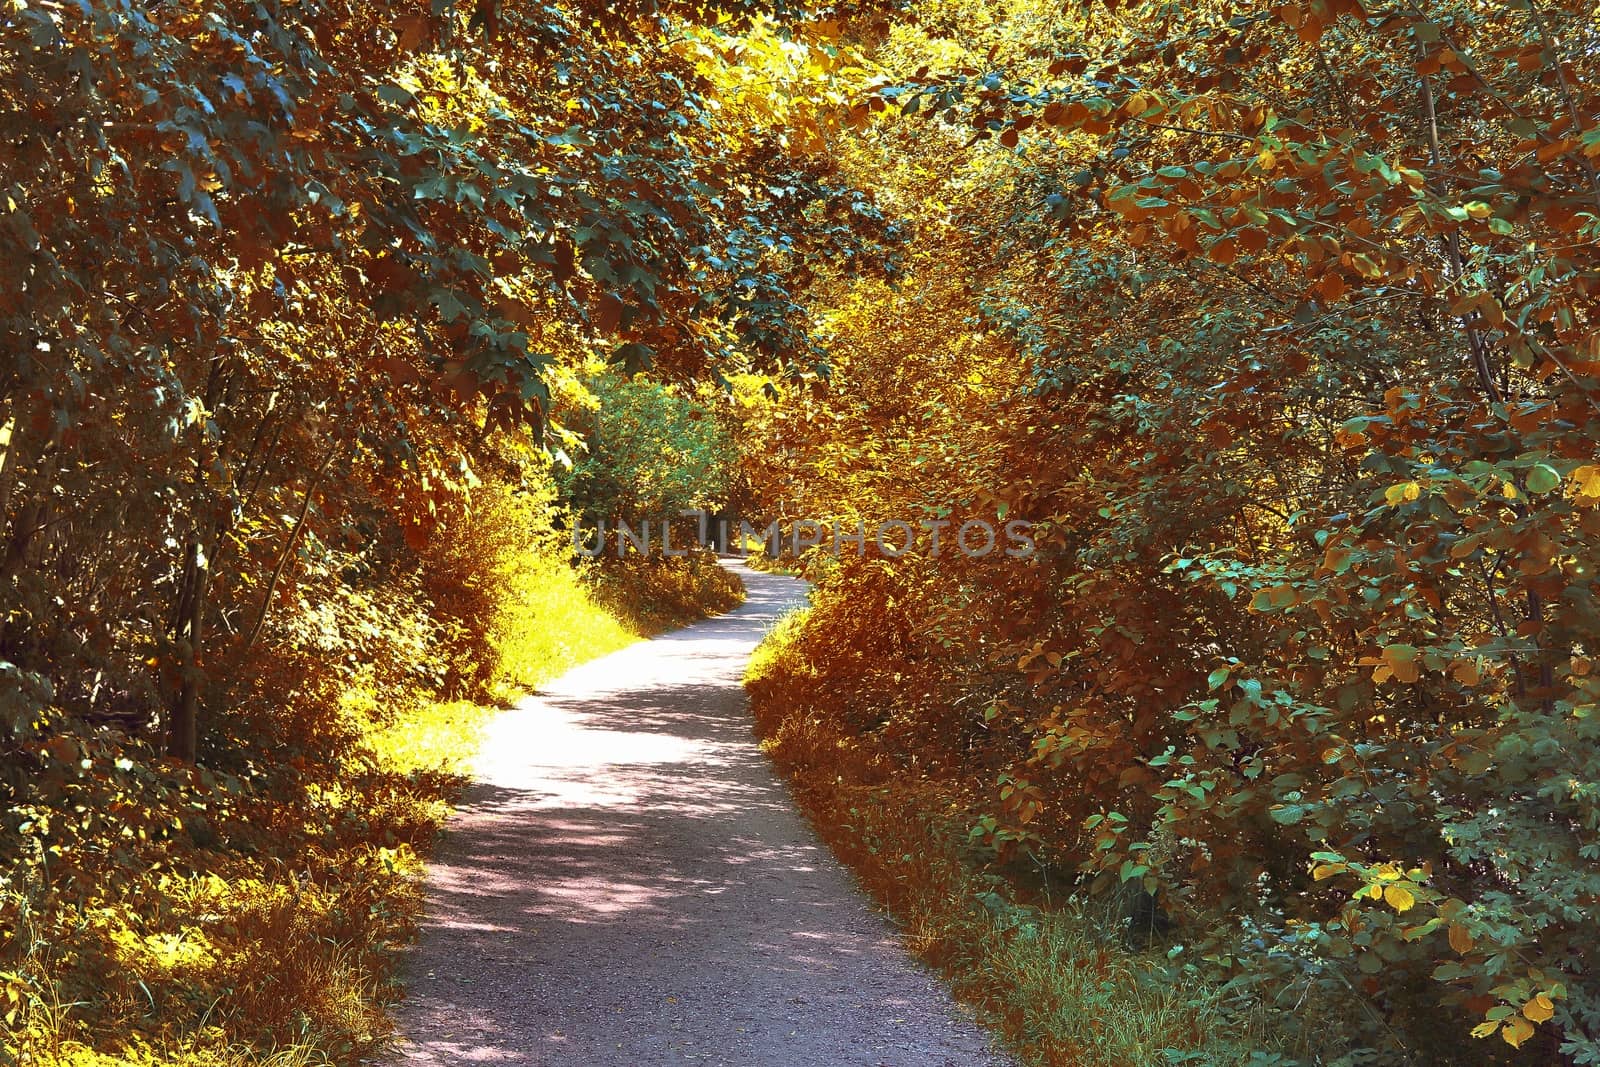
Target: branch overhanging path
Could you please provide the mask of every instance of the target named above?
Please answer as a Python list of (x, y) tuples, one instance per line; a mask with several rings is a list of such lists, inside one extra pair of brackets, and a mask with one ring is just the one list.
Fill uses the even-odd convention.
[(891, 923), (877, 912), (805, 823), (754, 741), (741, 681), (748, 656), (777, 618), (804, 598), (802, 582), (736, 567), (749, 596), (736, 611), (633, 646), (579, 667), (493, 722), (476, 765), (477, 773), (430, 866), (423, 934), (406, 962), (396, 1066), (478, 1063), (638, 1067), (680, 1063), (757, 1067), (1005, 1067), (1010, 1061), (990, 1049), (987, 1035), (961, 1012), (939, 980), (910, 958)]

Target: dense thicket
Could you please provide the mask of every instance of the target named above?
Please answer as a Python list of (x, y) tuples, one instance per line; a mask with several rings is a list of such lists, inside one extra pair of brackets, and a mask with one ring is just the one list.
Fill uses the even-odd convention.
[(879, 236), (862, 196), (833, 186), (819, 161), (722, 123), (705, 68), (717, 65), (716, 37), (659, 14), (594, 22), (583, 9), (487, 4), (460, 13), (450, 5), (162, 5), (149, 10), (92, 4), (10, 5), (4, 24), (5, 256), (4, 468), (0, 470), (6, 659), (57, 704), (85, 716), (163, 717), (175, 754), (193, 756), (209, 646), (237, 651), (256, 641), (305, 514), (320, 531), (359, 550), (374, 532), (327, 501), (362, 494), (421, 539), (471, 475), (485, 429), (543, 425), (550, 370), (589, 350), (687, 375), (738, 349), (741, 364), (807, 356), (802, 314), (787, 290), (814, 243), (832, 250)]
[[(1026, 854), (1053, 884), (1143, 886), (1175, 920), (1175, 974), (1220, 982), (1239, 1010), (1272, 1018), (1277, 1047), (1319, 1062), (1456, 1062), (1517, 1056), (1600, 1064), (1600, 1001), (1591, 930), (1600, 898), (1595, 569), (1600, 563), (1600, 220), (1600, 30), (1577, 1), (1119, 5), (920, 0), (887, 17), (852, 7), (767, 14), (739, 5), (324, 0), (148, 4), (3, 0), (0, 30), (0, 761), (6, 792), (4, 930), (76, 928), (80, 985), (116, 1017), (206, 1018), (194, 986), (128, 982), (134, 950), (181, 971), (196, 934), (109, 934), (182, 892), (196, 931), (211, 904), (198, 873), (277, 843), (303, 853), (331, 925), (262, 944), (363, 943), (378, 902), (336, 857), (392, 783), (354, 775), (353, 722), (411, 691), (470, 693), (492, 675), (499, 583), (535, 552), (565, 502), (593, 518), (714, 499), (722, 489), (678, 477), (731, 440), (747, 457), (728, 489), (770, 518), (1034, 521), (1037, 557), (855, 559), (831, 567), (766, 700), (789, 700), (817, 751), (883, 783), (907, 774), (944, 791), (1002, 861)], [(626, 379), (634, 370), (739, 383), (722, 407)], [(275, 915), (288, 915), (287, 865), (262, 862)], [(6, 972), (0, 996), (41, 1000), (41, 983)], [(110, 870), (163, 866), (124, 897)], [(641, 463), (666, 439), (682, 462)], [(546, 443), (574, 464), (552, 475)]]
[[(64, 1034), (80, 1019), (136, 1020), (183, 1035), (203, 1021), (252, 1017), (248, 994), (198, 1003), (232, 979), (163, 987), (115, 938), (202, 942), (203, 878), (315, 882), (360, 920), (294, 936), (349, 949), (357, 973), (400, 920), (341, 892), (364, 893), (343, 846), (367, 834), (393, 844), (383, 798), (411, 787), (373, 779), (355, 739), (412, 708), (418, 698), (481, 694), (523, 627), (595, 626), (577, 579), (546, 573), (563, 499), (543, 446), (592, 462), (577, 436), (603, 365), (683, 382), (753, 369), (802, 371), (817, 361), (799, 296), (818, 257), (873, 264), (895, 236), (864, 193), (840, 184), (820, 146), (813, 102), (764, 85), (755, 117), (736, 55), (761, 48), (819, 72), (829, 69), (828, 26), (788, 29), (739, 5), (324, 0), (139, 4), (5, 0), (0, 11), (0, 593), (0, 1018), (26, 1032), (52, 1000)], [(685, 562), (632, 581), (625, 596), (589, 587), (650, 626), (738, 596), (719, 570)], [(223, 1039), (293, 1042), (295, 1018), (338, 1016), (292, 1000), (255, 1006), (276, 1020)], [(682, 401), (643, 385), (634, 414), (646, 421)], [(276, 942), (287, 932), (228, 919), (229, 937)], [(293, 985), (283, 968), (250, 965), (251, 980)], [(594, 633), (554, 635), (566, 650), (591, 648)], [(568, 605), (529, 599), (533, 587), (569, 598)], [(162, 896), (196, 898), (180, 918)]]
[[(828, 390), (791, 391), (777, 411), (809, 511), (851, 520), (1022, 516), (1037, 523), (1038, 559), (856, 559), (849, 545), (796, 637), (794, 673), (769, 675), (765, 695), (877, 767), (868, 776), (918, 775), (990, 794), (969, 809), (974, 832), (1005, 855), (1025, 853), (1084, 891), (1141, 882), (1173, 917), (1185, 960), (1271, 1012), (1288, 1048), (1318, 1062), (1458, 1062), (1523, 1055), (1541, 1062), (1600, 1063), (1600, 989), (1591, 948), (1600, 885), (1594, 575), (1600, 563), (1600, 395), (1596, 23), (1581, 3), (1363, 5), (1353, 2), (1270, 5), (1187, 4), (1045, 11), (1021, 4), (923, 3), (872, 52), (882, 71), (839, 152), (917, 232), (903, 286), (840, 285), (820, 317), (839, 355)], [(756, 464), (775, 497), (796, 492)]]

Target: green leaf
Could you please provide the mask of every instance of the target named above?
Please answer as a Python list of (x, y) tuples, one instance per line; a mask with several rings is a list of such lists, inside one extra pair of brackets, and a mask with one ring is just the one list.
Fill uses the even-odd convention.
[(1558, 488), (1562, 482), (1561, 476), (1554, 468), (1547, 464), (1541, 463), (1533, 467), (1527, 475), (1526, 484), (1530, 492), (1540, 494), (1546, 494)]
[(1281, 825), (1293, 825), (1299, 823), (1305, 817), (1305, 809), (1303, 805), (1295, 804), (1275, 806), (1269, 810), (1270, 818)]

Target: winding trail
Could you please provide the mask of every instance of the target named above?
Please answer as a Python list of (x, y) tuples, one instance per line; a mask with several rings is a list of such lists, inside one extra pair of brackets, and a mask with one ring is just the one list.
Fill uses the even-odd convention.
[(779, 615), (804, 599), (801, 582), (734, 566), (749, 594), (742, 608), (582, 665), (493, 722), (459, 812), (452, 819), (429, 868), (426, 921), (403, 967), (409, 994), (397, 1009), (401, 1040), (389, 1062), (399, 1067), (493, 1064), (643, 1067), (686, 1063), (732, 1067), (1000, 1067), (1010, 1064), (954, 1003), (942, 984), (907, 955), (892, 924), (877, 912), (803, 821), (754, 740), (740, 679), (749, 654)]

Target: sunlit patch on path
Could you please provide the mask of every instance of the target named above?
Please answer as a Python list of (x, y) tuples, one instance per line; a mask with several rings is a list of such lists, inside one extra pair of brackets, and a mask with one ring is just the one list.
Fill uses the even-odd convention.
[(403, 1038), (393, 1064), (553, 1064), (596, 1067), (691, 1063), (740, 1067), (996, 1067), (1004, 1063), (935, 978), (909, 959), (889, 922), (877, 914), (805, 825), (753, 740), (740, 681), (745, 661), (767, 628), (803, 595), (794, 579), (740, 570), (750, 595), (741, 609), (581, 666), (493, 723), (478, 762), (477, 779), (452, 822), (430, 870), (427, 920), (405, 972), (409, 994), (398, 1013)]

